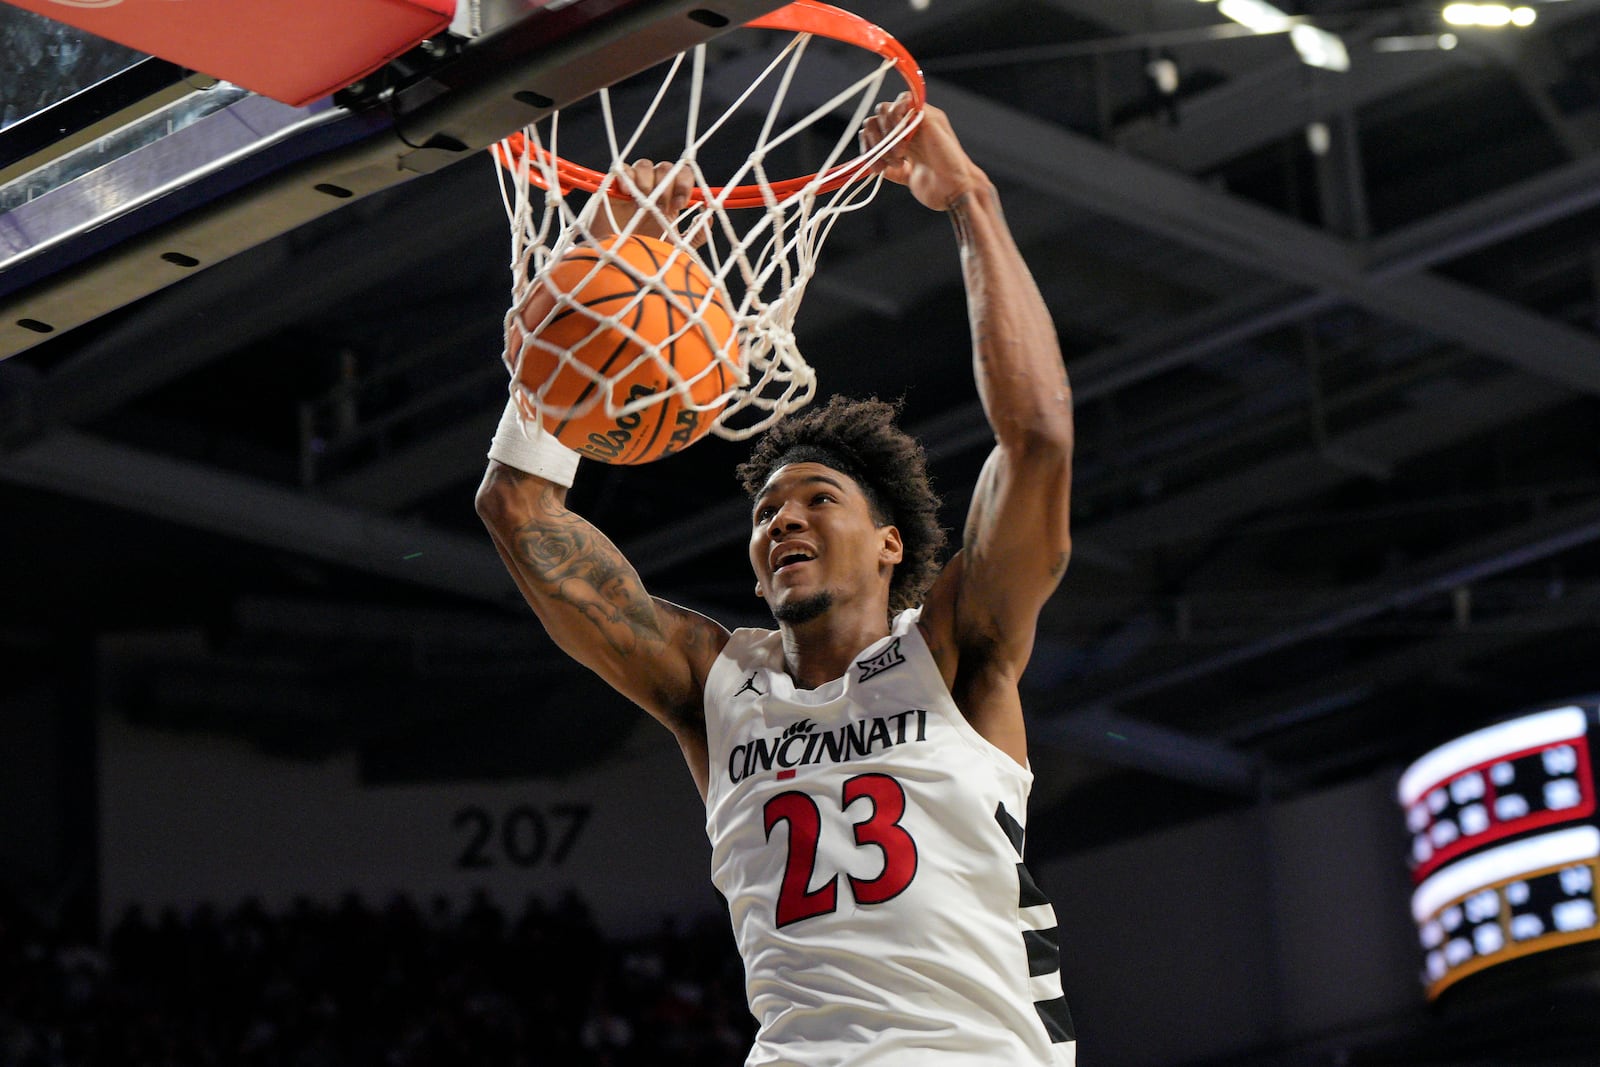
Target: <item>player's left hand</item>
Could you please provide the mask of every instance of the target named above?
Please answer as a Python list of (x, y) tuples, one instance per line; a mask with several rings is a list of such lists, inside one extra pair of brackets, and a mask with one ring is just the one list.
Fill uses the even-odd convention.
[[(670, 225), (689, 209), (694, 188), (694, 173), (690, 167), (667, 162), (657, 162), (641, 159), (619, 170), (615, 187), (631, 195), (624, 197), (611, 197), (601, 205), (591, 225), (591, 235), (599, 241), (623, 231), (637, 215), (632, 231), (635, 235), (656, 238), (663, 237)], [(693, 245), (702, 244), (706, 236), (702, 227), (692, 240)]]
[[(945, 113), (933, 105), (924, 105), (921, 123), (909, 136), (893, 147), (874, 170), (889, 180), (907, 186), (919, 202), (934, 210), (945, 211), (960, 197), (973, 189), (989, 185), (989, 178), (970, 158), (962, 147)], [(886, 140), (913, 107), (910, 93), (904, 93), (892, 103), (880, 103), (864, 123), (860, 136), (861, 149), (866, 152)]]

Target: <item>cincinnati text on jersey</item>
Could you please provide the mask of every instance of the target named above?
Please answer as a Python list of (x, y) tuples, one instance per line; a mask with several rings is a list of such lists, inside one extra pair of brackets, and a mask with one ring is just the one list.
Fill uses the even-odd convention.
[(832, 731), (816, 733), (814, 723), (804, 719), (775, 737), (757, 739), (732, 747), (728, 767), (730, 779), (735, 785), (754, 773), (775, 769), (791, 769), (812, 764), (845, 762), (905, 743), (926, 741), (927, 710), (913, 709), (893, 715), (853, 721)]

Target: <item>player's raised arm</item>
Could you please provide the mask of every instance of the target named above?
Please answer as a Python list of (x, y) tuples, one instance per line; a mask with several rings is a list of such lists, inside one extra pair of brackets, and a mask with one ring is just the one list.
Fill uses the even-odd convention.
[[(1070, 389), (1050, 314), (1006, 224), (992, 183), (964, 152), (943, 112), (929, 106), (917, 133), (891, 155), (884, 176), (906, 185), (923, 205), (949, 213), (959, 242), (968, 303), (977, 389), (997, 443), (980, 476), (964, 530), (962, 548), (930, 592), (924, 618), (934, 640), (950, 642), (940, 659), (949, 676), (1006, 697), (972, 696), (965, 708), (979, 730), (1013, 754), (1023, 753), (1021, 709), (1014, 687), (1032, 651), (1038, 614), (1064, 574), (1070, 552), (1069, 505), (1073, 427)], [(869, 142), (882, 137), (907, 105), (904, 100), (881, 108), (863, 134)]]
[[(726, 640), (728, 632), (704, 616), (650, 596), (635, 569), (603, 533), (565, 505), (578, 463), (578, 456), (540, 428), (536, 419), (518, 419), (515, 397), (506, 410), (489, 451), (490, 461), (476, 498), (476, 507), (519, 590), (559, 647), (674, 731), (703, 795), (707, 774), (702, 694), (705, 675)], [(642, 162), (637, 171), (647, 192), (657, 168)]]
[[(700, 701), (705, 674), (727, 636), (724, 630), (706, 617), (649, 596), (634, 568), (599, 530), (566, 507), (563, 473), (504, 443), (509, 436), (522, 437), (514, 414), (502, 425), (476, 501), (477, 510), (518, 587), (557, 645), (675, 732), (698, 784), (705, 782), (704, 732)], [(540, 432), (531, 451), (558, 444)], [(544, 477), (521, 468), (544, 467)]]

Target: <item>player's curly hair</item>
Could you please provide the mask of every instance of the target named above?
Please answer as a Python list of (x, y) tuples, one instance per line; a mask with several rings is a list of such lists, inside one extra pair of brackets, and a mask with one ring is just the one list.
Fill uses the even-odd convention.
[(768, 430), (736, 473), (746, 493), (754, 500), (775, 469), (793, 462), (818, 462), (847, 475), (863, 489), (875, 522), (898, 527), (905, 555), (891, 577), (890, 608), (894, 613), (918, 605), (939, 570), (939, 555), (948, 537), (938, 521), (939, 498), (932, 488), (923, 447), (895, 424), (901, 406), (872, 397), (864, 400), (835, 396), (826, 405), (801, 415), (788, 417)]

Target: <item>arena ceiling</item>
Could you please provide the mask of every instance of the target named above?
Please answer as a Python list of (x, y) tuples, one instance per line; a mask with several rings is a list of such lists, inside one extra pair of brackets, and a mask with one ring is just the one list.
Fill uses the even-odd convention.
[[(1180, 817), (1294, 795), (1398, 765), (1444, 737), (1532, 704), (1600, 689), (1600, 335), (1600, 2), (1541, 3), (1532, 28), (1457, 32), (1457, 47), (1392, 49), (1442, 32), (1436, 5), (1312, 0), (1280, 6), (1341, 35), (1352, 57), (1346, 73), (1306, 67), (1283, 34), (1241, 36), (1196, 0), (935, 0), (924, 6), (863, 0), (847, 5), (892, 30), (926, 66), (931, 94), (999, 185), (1010, 221), (1054, 314), (1078, 402), (1074, 563), (1044, 615), (1025, 689), (1038, 782), (1030, 847), (1046, 855), (1131, 836)], [(520, 604), (473, 512), (472, 499), (504, 393), (498, 331), (507, 291), (505, 223), (489, 160), (482, 155), (345, 207), (0, 363), (0, 536), (6, 561), (0, 647), (10, 685), (60, 667), (60, 648), (97, 648), (120, 703), (152, 723), (242, 734), (279, 753), (361, 752), (369, 775), (384, 780), (570, 771), (653, 728), (565, 664)], [(892, 189), (836, 230), (797, 327), (826, 391), (903, 398), (957, 527), (989, 438), (971, 383), (959, 267), (948, 223)], [(652, 591), (738, 625), (764, 622), (743, 557), (747, 513), (731, 474), (742, 448), (712, 440), (666, 462), (632, 470), (586, 465), (570, 498), (633, 558)], [(1150, 74), (1155, 61), (1178, 79), (1167, 94)]]

